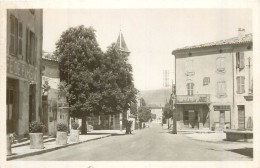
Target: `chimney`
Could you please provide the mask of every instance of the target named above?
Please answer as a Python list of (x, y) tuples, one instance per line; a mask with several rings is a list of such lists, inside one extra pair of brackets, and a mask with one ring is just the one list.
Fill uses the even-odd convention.
[(245, 35), (245, 29), (243, 28), (238, 28), (238, 37), (241, 38)]

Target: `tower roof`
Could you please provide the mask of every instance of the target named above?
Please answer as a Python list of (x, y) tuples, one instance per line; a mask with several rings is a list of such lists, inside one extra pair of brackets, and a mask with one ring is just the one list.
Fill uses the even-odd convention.
[(116, 48), (120, 51), (128, 53), (130, 53), (129, 49), (128, 49), (126, 44), (122, 33), (121, 30), (120, 31), (116, 44)]

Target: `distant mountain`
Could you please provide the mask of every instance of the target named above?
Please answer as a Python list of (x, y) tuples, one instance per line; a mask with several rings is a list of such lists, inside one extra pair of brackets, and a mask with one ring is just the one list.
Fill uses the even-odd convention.
[(171, 93), (171, 88), (162, 88), (164, 89), (150, 90), (145, 90), (141, 91), (141, 94), (145, 101), (147, 106), (154, 107), (163, 107), (165, 105), (166, 101), (169, 101)]

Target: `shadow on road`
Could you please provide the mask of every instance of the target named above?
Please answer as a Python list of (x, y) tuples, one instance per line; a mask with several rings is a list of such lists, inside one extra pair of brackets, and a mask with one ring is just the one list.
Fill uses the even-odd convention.
[(241, 149), (236, 149), (226, 150), (229, 151), (240, 154), (246, 156), (251, 157), (249, 158), (253, 158), (253, 148), (239, 148)]

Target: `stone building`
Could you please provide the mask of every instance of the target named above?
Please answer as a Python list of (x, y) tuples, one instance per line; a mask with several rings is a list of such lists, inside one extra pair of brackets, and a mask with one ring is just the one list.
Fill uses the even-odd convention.
[[(44, 116), (44, 122), (47, 127), (48, 131), (48, 134), (51, 135), (55, 136), (56, 132), (57, 119), (58, 103), (58, 98), (59, 100), (58, 93), (58, 86), (60, 82), (60, 77), (59, 64), (56, 58), (51, 57), (51, 54), (44, 54), (42, 58), (42, 83), (43, 87), (42, 100), (42, 104)], [(45, 88), (48, 87), (48, 88), (45, 92), (44, 88)]]
[(42, 17), (43, 13), (42, 9), (7, 9), (7, 34), (6, 49), (7, 67), (6, 100), (6, 111), (7, 133), (11, 133), (15, 132), (19, 137), (22, 137), (29, 132), (29, 123), (36, 120), (40, 122), (42, 118), (41, 93), (41, 67), (42, 43), (43, 21)]
[(222, 130), (225, 129), (252, 129), (252, 102), (253, 98), (252, 65), (253, 51), (252, 53), (253, 42), (252, 34), (245, 34), (245, 29), (239, 29), (239, 33), (238, 37), (228, 39), (215, 42), (175, 49), (172, 53), (175, 57), (176, 95), (175, 105), (177, 113), (177, 122), (179, 129), (187, 128), (212, 129)]

